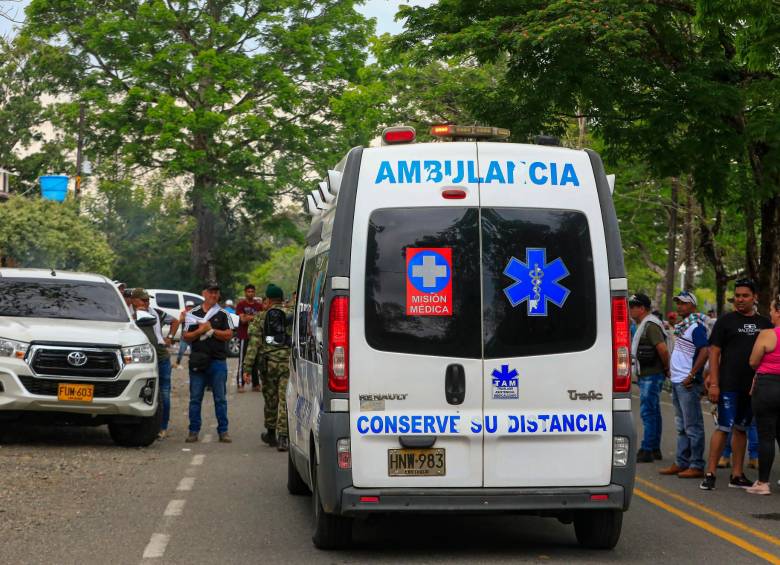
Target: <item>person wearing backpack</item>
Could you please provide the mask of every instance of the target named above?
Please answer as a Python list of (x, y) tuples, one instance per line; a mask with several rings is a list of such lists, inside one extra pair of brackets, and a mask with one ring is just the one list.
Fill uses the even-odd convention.
[(262, 368), (261, 374), (264, 403), (264, 418), (266, 431), (261, 434), (262, 441), (270, 446), (276, 446), (279, 451), (287, 451), (289, 444), (288, 438), (287, 413), (285, 394), (289, 378), (289, 356), (291, 339), (289, 325), (292, 318), (292, 309), (284, 304), (284, 295), (282, 289), (274, 284), (269, 284), (266, 290), (266, 309), (256, 315), (248, 327), (249, 340), (243, 362), (243, 381), (248, 384), (251, 378), (251, 370), (259, 356)]
[(638, 379), (640, 390), (640, 413), (643, 424), (643, 438), (636, 456), (637, 463), (651, 462), (662, 459), (661, 447), (662, 419), (660, 405), (660, 395), (665, 378), (669, 376), (669, 364), (670, 356), (662, 321), (651, 312), (651, 302), (648, 296), (640, 292), (631, 296), (629, 300), (630, 316), (638, 326), (632, 340), (632, 358), (635, 363), (634, 369)]

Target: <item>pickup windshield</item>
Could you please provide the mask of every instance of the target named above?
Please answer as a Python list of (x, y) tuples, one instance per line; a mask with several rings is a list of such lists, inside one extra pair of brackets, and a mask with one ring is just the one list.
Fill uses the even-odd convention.
[(109, 284), (96, 282), (9, 278), (0, 280), (0, 316), (68, 319), (113, 322), (125, 322), (129, 321), (126, 309), (116, 290)]

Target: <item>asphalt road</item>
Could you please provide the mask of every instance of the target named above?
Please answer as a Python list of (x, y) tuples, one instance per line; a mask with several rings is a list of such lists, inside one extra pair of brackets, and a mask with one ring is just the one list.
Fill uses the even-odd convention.
[[(315, 549), (310, 541), (311, 498), (289, 496), (286, 491), (286, 455), (264, 446), (259, 439), (262, 423), (262, 401), (260, 393), (236, 394), (234, 385), (229, 388), (229, 414), (234, 444), (218, 444), (211, 400), (204, 401), (204, 429), (201, 444), (186, 444), (186, 371), (174, 371), (173, 426), (169, 438), (143, 450), (114, 447), (104, 427), (85, 429), (28, 428), (4, 427), (0, 432), (0, 564), (192, 564), (417, 562), (421, 563), (544, 562), (585, 563), (607, 562), (780, 563), (780, 461), (773, 477), (776, 495), (756, 498), (739, 490), (726, 488), (727, 472), (721, 471), (718, 491), (700, 492), (697, 481), (658, 476), (659, 463), (641, 465), (632, 509), (625, 516), (622, 539), (614, 551), (585, 551), (577, 545), (572, 527), (556, 520), (522, 516), (378, 517), (356, 524), (354, 549), (327, 553)], [(670, 463), (674, 448), (672, 406), (665, 395), (664, 465)]]

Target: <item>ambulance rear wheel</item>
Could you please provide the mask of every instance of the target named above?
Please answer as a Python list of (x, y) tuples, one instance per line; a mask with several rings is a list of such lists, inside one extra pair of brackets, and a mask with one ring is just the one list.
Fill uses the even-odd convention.
[(317, 465), (312, 463), (313, 500), (314, 512), (313, 526), (314, 532), (312, 538), (314, 545), (319, 549), (328, 550), (349, 548), (352, 541), (352, 519), (324, 512), (321, 502), (316, 471)]
[(574, 525), (576, 537), (581, 546), (591, 549), (613, 549), (619, 540), (622, 527), (623, 512), (619, 510), (587, 510), (577, 512), (574, 517)]

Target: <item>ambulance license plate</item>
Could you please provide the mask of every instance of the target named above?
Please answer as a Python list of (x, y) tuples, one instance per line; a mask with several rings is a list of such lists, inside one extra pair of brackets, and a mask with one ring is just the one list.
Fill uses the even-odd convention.
[(441, 448), (429, 448), (425, 449), (392, 449), (388, 450), (388, 476), (444, 476), (446, 473), (446, 464), (445, 449)]
[(90, 384), (81, 384), (59, 383), (58, 388), (58, 400), (65, 401), (69, 401), (92, 402), (94, 393), (94, 385)]

